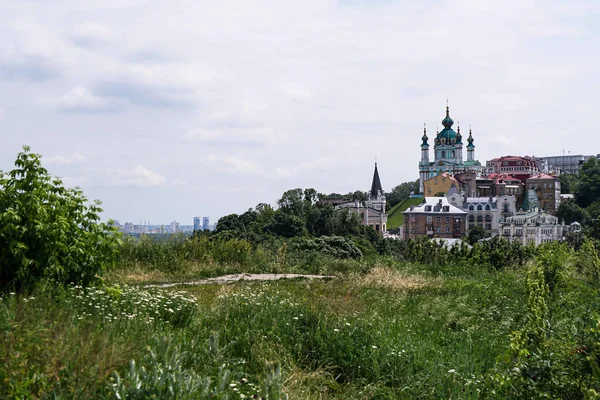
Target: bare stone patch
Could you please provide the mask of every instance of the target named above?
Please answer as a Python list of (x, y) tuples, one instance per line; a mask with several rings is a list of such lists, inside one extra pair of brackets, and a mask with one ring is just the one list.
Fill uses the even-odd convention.
[(272, 281), (282, 279), (292, 279), (296, 278), (311, 279), (333, 279), (334, 276), (300, 274), (299, 274), (235, 274), (231, 275), (228, 275), (192, 281), (170, 283), (148, 284), (143, 286), (146, 288), (151, 288), (155, 287), (162, 288), (167, 288), (176, 286), (187, 285), (219, 284), (223, 284), (240, 281)]

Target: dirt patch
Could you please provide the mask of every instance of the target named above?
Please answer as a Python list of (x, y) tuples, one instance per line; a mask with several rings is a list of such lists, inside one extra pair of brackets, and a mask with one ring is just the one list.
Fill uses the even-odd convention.
[(335, 277), (333, 276), (299, 274), (236, 274), (232, 275), (228, 275), (185, 282), (150, 284), (144, 285), (145, 288), (150, 288), (154, 287), (165, 288), (183, 285), (192, 285), (215, 284), (222, 284), (240, 281), (272, 281), (282, 279), (292, 279), (296, 278), (311, 279), (332, 279)]
[(379, 286), (394, 290), (410, 290), (419, 289), (425, 287), (438, 286), (441, 284), (441, 280), (437, 278), (431, 278), (416, 274), (407, 274), (392, 268), (379, 267), (375, 267), (366, 275), (361, 280), (360, 284), (367, 286)]

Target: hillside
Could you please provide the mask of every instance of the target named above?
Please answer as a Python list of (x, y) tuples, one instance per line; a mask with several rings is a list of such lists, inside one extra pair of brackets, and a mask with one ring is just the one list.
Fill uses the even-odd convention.
[(403, 212), (411, 206), (415, 206), (420, 204), (423, 202), (423, 198), (408, 198), (403, 201), (395, 206), (389, 211), (388, 215), (387, 230), (399, 228), (403, 223)]

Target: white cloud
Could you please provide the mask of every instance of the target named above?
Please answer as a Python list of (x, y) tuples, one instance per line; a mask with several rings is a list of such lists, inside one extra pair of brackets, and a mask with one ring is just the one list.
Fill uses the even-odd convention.
[(1, 120), (5, 117), (6, 113), (4, 109), (0, 107), (0, 120)]
[(88, 21), (75, 27), (69, 38), (76, 44), (83, 47), (96, 47), (106, 42), (109, 38), (109, 34), (106, 28), (98, 23)]
[(507, 146), (513, 143), (514, 142), (514, 138), (506, 135), (499, 135), (495, 137), (496, 142), (497, 142), (506, 146)]
[(165, 177), (142, 166), (136, 166), (133, 170), (111, 169), (107, 171), (111, 176), (108, 181), (113, 185), (124, 186), (155, 187), (165, 185), (167, 181)]
[(255, 175), (260, 174), (262, 170), (258, 164), (253, 161), (239, 158), (234, 156), (218, 155), (212, 154), (214, 155), (208, 155), (205, 159), (205, 165), (215, 171), (231, 175), (240, 175), (238, 176)]
[(86, 177), (76, 177), (66, 176), (61, 178), (61, 179), (66, 186), (72, 187), (79, 186), (84, 183), (88, 181)]
[(85, 160), (85, 158), (80, 152), (76, 152), (69, 156), (60, 155), (52, 156), (46, 159), (44, 159), (44, 163), (51, 165), (64, 165), (79, 164)]
[(117, 111), (124, 105), (120, 100), (100, 97), (94, 95), (88, 90), (80, 86), (75, 86), (69, 93), (57, 98), (47, 98), (39, 100), (37, 104), (50, 106), (64, 112), (83, 113), (100, 113)]

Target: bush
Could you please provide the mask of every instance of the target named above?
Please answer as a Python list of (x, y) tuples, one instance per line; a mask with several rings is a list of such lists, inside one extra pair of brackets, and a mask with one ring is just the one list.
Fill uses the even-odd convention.
[(7, 173), (0, 173), (0, 259), (0, 289), (13, 285), (18, 291), (42, 279), (62, 284), (71, 282), (84, 285), (90, 284), (108, 267), (114, 264), (119, 238), (114, 228), (104, 223), (100, 223), (100, 201), (95, 201), (90, 205), (80, 189), (66, 189), (60, 179), (51, 177), (46, 169), (41, 166), (41, 155), (30, 153), (29, 147), (24, 147), (22, 152), (18, 154), (15, 164), (16, 168)]

